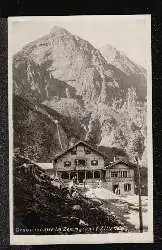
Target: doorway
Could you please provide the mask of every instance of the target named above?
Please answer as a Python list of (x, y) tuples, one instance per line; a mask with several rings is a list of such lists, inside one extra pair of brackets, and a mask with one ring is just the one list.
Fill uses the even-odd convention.
[(83, 181), (85, 178), (85, 171), (78, 171), (78, 179), (79, 183), (83, 183)]
[(77, 178), (77, 173), (75, 172), (71, 172), (70, 175), (70, 179), (74, 178), (72, 177)]
[(120, 185), (117, 184), (113, 185), (113, 193), (115, 193), (115, 191), (120, 187), (118, 186)]

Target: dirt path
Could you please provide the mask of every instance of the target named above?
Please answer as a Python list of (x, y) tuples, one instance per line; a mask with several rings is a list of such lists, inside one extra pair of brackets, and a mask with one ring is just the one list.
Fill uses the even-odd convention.
[(137, 232), (137, 230), (136, 230), (134, 225), (127, 221), (127, 218), (123, 216), (129, 214), (128, 210), (126, 209), (122, 209), (116, 205), (115, 206), (114, 200), (104, 200), (97, 198), (95, 199), (99, 199), (97, 200), (102, 201), (103, 205), (102, 206), (103, 208), (107, 208), (115, 214), (120, 220), (120, 221), (124, 223), (124, 226), (126, 226), (130, 232)]
[[(132, 202), (131, 204), (130, 201), (123, 200), (122, 197), (111, 197), (110, 195), (110, 198), (99, 198), (100, 194), (97, 194), (96, 196), (95, 192), (93, 192), (89, 195), (87, 196), (88, 198), (97, 200), (102, 203), (101, 208), (103, 208), (104, 211), (108, 213), (111, 212), (123, 223), (123, 226), (125, 226), (128, 228), (129, 232), (139, 232), (138, 228), (138, 220), (136, 224), (135, 224), (130, 221), (130, 218), (133, 212), (133, 215), (135, 211), (138, 213), (137, 209), (135, 208), (135, 204)], [(85, 195), (86, 195), (89, 190), (88, 189), (86, 190), (82, 190), (82, 194)], [(137, 215), (137, 221), (138, 219), (138, 214)], [(104, 196), (103, 194), (100, 196)], [(146, 229), (147, 231), (147, 226)]]

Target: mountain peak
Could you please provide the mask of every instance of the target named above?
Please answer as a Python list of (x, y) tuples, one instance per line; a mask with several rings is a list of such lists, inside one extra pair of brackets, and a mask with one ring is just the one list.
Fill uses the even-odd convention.
[(103, 48), (106, 48), (113, 51), (117, 51), (117, 49), (110, 44), (106, 44)]
[(53, 35), (58, 34), (70, 34), (67, 30), (59, 26), (56, 25), (51, 29), (50, 34), (55, 34)]
[(105, 46), (100, 49), (101, 53), (105, 56), (106, 54), (108, 58), (107, 59), (109, 58), (110, 61), (113, 60), (120, 55), (119, 51), (114, 47), (110, 44), (106, 44)]
[(100, 49), (102, 56), (106, 59), (109, 64), (111, 64), (122, 71), (126, 74), (128, 75), (135, 74), (141, 74), (145, 76), (146, 74), (145, 69), (138, 65), (130, 59), (129, 58), (125, 53), (118, 50), (111, 45), (109, 44), (107, 44), (101, 48)]

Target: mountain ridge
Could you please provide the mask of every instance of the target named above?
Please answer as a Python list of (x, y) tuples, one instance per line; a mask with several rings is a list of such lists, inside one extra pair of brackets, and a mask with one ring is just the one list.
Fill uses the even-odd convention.
[[(38, 104), (42, 104), (55, 111), (63, 116), (68, 118), (71, 123), (78, 129), (78, 134), (82, 134), (82, 140), (86, 138), (90, 143), (100, 145), (104, 138), (110, 138), (107, 147), (116, 146), (124, 150), (131, 155), (131, 159), (135, 153), (129, 149), (129, 144), (133, 143), (134, 137), (140, 138), (143, 146), (146, 136), (145, 130), (146, 124), (144, 120), (146, 91), (146, 78), (138, 74), (126, 74), (123, 69), (107, 62), (99, 50), (83, 39), (72, 34), (64, 29), (60, 29), (59, 27), (55, 27), (50, 33), (25, 46), (22, 50), (15, 55), (13, 59), (13, 74), (14, 90), (15, 94), (23, 98)], [(134, 123), (134, 131), (132, 128)], [(141, 127), (139, 130), (139, 123)]]
[[(117, 50), (117, 49), (110, 44), (106, 44), (99, 49), (104, 58), (108, 61), (107, 62), (112, 64), (122, 70), (127, 74), (129, 74), (129, 72), (123, 70), (125, 69), (120, 66), (118, 67), (122, 62), (119, 60), (124, 59), (126, 62), (127, 60), (128, 69), (130, 65), (130, 69), (129, 69), (131, 74), (136, 73), (140, 73), (145, 75), (146, 78), (146, 69), (144, 67), (133, 61), (133, 59), (131, 59), (122, 51)], [(133, 67), (137, 69), (133, 72), (132, 71)], [(119, 63), (118, 65), (117, 63), (117, 59)], [(116, 62), (115, 60), (116, 58)]]

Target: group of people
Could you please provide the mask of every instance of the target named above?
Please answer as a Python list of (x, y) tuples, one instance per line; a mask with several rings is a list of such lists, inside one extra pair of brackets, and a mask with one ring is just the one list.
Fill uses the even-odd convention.
[(101, 180), (97, 180), (97, 187), (100, 188), (102, 187), (102, 180), (100, 179)]
[[(69, 184), (68, 188), (71, 195), (74, 196), (72, 195), (76, 196), (78, 190), (78, 186), (77, 186), (79, 183), (76, 176), (74, 176), (69, 183)], [(97, 188), (102, 188), (102, 181), (101, 179), (96, 181), (97, 183)], [(86, 188), (86, 179), (83, 179), (83, 187)]]
[[(74, 176), (69, 184), (71, 186), (75, 186), (79, 184), (79, 183), (76, 176)], [(100, 188), (102, 187), (102, 180), (100, 179), (101, 180), (97, 180), (97, 187)], [(86, 184), (86, 179), (83, 179), (83, 185), (85, 188)]]

